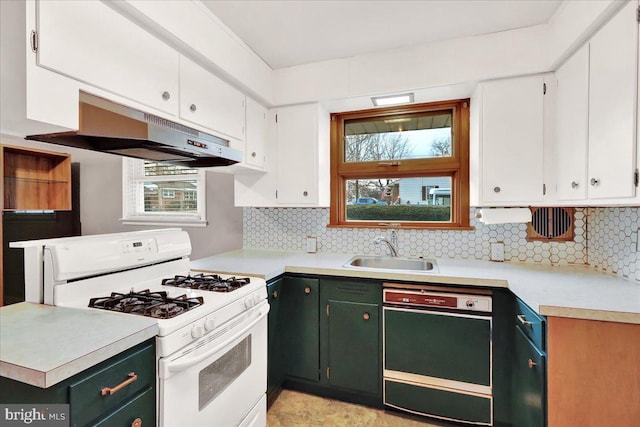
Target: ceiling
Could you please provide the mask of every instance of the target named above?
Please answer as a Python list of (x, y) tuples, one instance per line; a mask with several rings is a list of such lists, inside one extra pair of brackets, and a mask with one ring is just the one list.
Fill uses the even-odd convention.
[(202, 0), (203, 4), (209, 9), (272, 68), (276, 69), (331, 59), (344, 58), (368, 53), (392, 50), (437, 41), (491, 33), (546, 23), (563, 1), (561, 0), (315, 0)]

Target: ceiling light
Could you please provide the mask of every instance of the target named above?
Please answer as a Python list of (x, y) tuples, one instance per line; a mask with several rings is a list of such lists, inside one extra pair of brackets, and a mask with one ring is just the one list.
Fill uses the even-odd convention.
[(411, 103), (414, 101), (414, 93), (408, 93), (406, 94), (401, 94), (388, 96), (374, 97), (371, 98), (374, 106), (384, 106), (404, 104)]
[(396, 118), (394, 119), (388, 119), (384, 120), (384, 123), (388, 124), (399, 123), (409, 122), (413, 119), (409, 118)]

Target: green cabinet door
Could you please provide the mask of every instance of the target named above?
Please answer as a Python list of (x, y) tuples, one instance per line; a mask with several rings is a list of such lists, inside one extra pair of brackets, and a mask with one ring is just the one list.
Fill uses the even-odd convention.
[(283, 331), (282, 336), (283, 367), (285, 375), (313, 381), (319, 381), (319, 280), (310, 278), (285, 277), (282, 283), (280, 305), (280, 324)]
[(328, 307), (328, 343), (329, 383), (333, 386), (346, 388), (352, 390), (374, 394), (378, 393), (379, 387), (380, 354), (379, 337), (379, 305), (375, 304), (338, 301), (330, 300)]
[(515, 349), (513, 358), (512, 387), (513, 427), (544, 427), (546, 417), (545, 400), (546, 357), (527, 337), (520, 329), (516, 327), (515, 338)]
[(283, 279), (278, 279), (268, 284), (267, 288), (268, 294), (268, 301), (270, 305), (270, 310), (268, 316), (268, 359), (267, 392), (268, 396), (280, 387), (282, 383), (284, 374), (282, 356), (282, 332), (280, 323), (280, 305)]

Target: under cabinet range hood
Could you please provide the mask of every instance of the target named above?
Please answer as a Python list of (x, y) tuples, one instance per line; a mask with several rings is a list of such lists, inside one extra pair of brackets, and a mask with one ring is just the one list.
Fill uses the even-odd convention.
[(25, 139), (38, 141), (160, 162), (166, 162), (191, 167), (202, 167), (225, 166), (237, 163), (242, 160), (242, 153), (229, 147), (229, 141), (165, 119), (124, 106), (105, 99), (81, 92), (79, 108), (79, 130), (74, 131), (36, 135), (29, 135)]

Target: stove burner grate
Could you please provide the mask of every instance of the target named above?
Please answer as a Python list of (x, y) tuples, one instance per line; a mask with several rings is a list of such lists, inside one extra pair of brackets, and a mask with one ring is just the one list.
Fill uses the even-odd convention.
[(250, 283), (250, 277), (238, 278), (234, 277), (224, 278), (215, 274), (209, 274), (207, 275), (200, 273), (198, 274), (185, 276), (183, 275), (177, 275), (172, 278), (162, 280), (162, 285), (210, 291), (219, 292), (230, 292), (238, 289)]
[(154, 318), (165, 319), (171, 318), (176, 316), (205, 303), (202, 297), (187, 297), (185, 294), (175, 298), (168, 297), (167, 293), (163, 291), (157, 292), (151, 292), (147, 290), (136, 292), (132, 291), (126, 294), (113, 292), (109, 297), (90, 298), (89, 307), (102, 309), (112, 311), (136, 314)]

